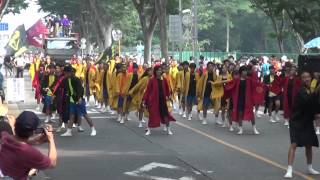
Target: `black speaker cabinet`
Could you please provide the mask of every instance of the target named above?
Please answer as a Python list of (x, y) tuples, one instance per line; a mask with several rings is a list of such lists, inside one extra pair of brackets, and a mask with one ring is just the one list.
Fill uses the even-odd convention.
[(316, 72), (320, 72), (320, 55), (300, 55), (298, 59), (298, 64), (299, 72), (304, 71)]

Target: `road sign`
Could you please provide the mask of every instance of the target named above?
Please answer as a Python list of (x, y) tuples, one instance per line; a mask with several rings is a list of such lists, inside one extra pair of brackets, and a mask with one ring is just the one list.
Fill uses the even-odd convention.
[(22, 102), (26, 101), (25, 100), (25, 95), (24, 78), (8, 78), (7, 81), (7, 89), (6, 98), (9, 103)]
[(8, 23), (0, 23), (0, 31), (8, 31), (9, 27)]
[(112, 36), (114, 41), (118, 41), (122, 39), (122, 31), (118, 29), (114, 29), (113, 31), (112, 29)]
[(171, 42), (181, 42), (182, 40), (182, 32), (183, 32), (182, 28), (182, 24), (181, 19), (179, 15), (169, 15), (169, 38)]

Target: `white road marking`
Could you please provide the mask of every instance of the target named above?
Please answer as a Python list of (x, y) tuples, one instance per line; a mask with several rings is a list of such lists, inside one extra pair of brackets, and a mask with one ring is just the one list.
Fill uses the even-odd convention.
[(154, 169), (159, 168), (164, 168), (174, 170), (186, 171), (186, 170), (178, 166), (167, 164), (162, 163), (152, 162), (141, 167), (136, 170), (129, 172), (125, 172), (124, 174), (135, 177), (139, 177), (147, 179), (156, 180), (196, 180), (192, 177), (190, 177), (184, 176), (186, 177), (181, 177), (178, 179), (169, 178), (165, 177), (152, 176), (147, 174), (146, 173)]

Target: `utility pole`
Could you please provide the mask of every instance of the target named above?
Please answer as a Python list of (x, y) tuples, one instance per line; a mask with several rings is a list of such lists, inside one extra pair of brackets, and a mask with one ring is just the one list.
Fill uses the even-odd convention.
[(199, 64), (197, 56), (196, 58), (197, 52), (197, 47), (198, 37), (198, 33), (197, 20), (198, 22), (197, 13), (197, 0), (193, 0), (193, 9), (192, 7), (193, 15), (193, 41), (192, 45), (193, 51), (193, 57), (195, 60), (195, 62), (198, 66)]

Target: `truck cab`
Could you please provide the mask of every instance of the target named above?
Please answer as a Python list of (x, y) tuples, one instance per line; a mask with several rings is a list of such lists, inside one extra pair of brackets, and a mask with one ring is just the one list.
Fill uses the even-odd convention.
[(61, 63), (68, 62), (73, 56), (78, 54), (79, 47), (78, 42), (79, 42), (77, 37), (49, 37), (44, 39), (44, 49), (45, 55), (52, 57), (55, 62), (63, 62)]

